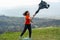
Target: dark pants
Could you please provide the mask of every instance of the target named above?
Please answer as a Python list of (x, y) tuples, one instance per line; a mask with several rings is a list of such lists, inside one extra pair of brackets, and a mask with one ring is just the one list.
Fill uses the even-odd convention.
[(29, 38), (31, 38), (31, 24), (25, 24), (24, 30), (23, 31), (20, 36), (22, 37), (23, 35), (26, 31), (28, 28), (29, 34)]

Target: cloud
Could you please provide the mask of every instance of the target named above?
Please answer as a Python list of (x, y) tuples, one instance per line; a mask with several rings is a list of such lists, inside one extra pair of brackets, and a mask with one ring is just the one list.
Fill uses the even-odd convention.
[[(13, 8), (11, 7), (15, 8), (13, 7), (23, 6), (25, 6), (28, 5), (26, 6), (31, 5), (35, 5), (39, 4), (41, 0), (0, 0), (0, 8)], [(60, 2), (60, 0), (45, 0), (43, 1), (52, 2)]]
[(41, 1), (39, 0), (0, 0), (0, 7), (14, 7), (21, 6), (30, 5), (34, 5), (39, 3)]
[(52, 2), (60, 2), (60, 0), (45, 0), (43, 1)]

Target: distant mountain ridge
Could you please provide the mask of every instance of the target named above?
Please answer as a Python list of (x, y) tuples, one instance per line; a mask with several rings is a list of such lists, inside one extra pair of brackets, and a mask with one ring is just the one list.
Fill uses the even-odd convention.
[[(24, 24), (24, 18), (22, 17), (11, 17), (2, 15), (1, 17), (0, 15), (0, 34), (1, 32), (12, 31), (19, 31), (23, 30)], [(52, 19), (48, 19), (38, 18), (34, 18), (33, 20), (34, 24), (38, 26), (38, 27), (42, 27), (53, 26), (58, 26), (56, 27), (60, 26), (60, 20)], [(32, 27), (35, 28), (33, 24), (32, 23)]]

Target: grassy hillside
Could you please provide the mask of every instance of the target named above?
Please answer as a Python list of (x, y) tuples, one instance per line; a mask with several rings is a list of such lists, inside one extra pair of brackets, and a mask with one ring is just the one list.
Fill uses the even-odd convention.
[[(32, 34), (32, 40), (60, 40), (60, 28), (56, 27), (57, 28), (45, 28), (33, 29)], [(21, 32), (7, 32), (3, 34), (0, 34), (0, 40), (18, 40), (19, 38), (19, 36)], [(24, 35), (23, 37), (27, 37), (28, 35), (28, 30)]]

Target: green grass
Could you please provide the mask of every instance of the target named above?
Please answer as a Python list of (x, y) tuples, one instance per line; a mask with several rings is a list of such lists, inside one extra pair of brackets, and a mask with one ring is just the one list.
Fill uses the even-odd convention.
[[(54, 27), (56, 28), (43, 28), (37, 29), (33, 29), (32, 34), (32, 40), (60, 40), (60, 28), (58, 27)], [(19, 36), (21, 32), (7, 32), (3, 34), (0, 34), (0, 40), (18, 40), (19, 38)], [(28, 35), (28, 30), (24, 35), (23, 37), (27, 37)]]

